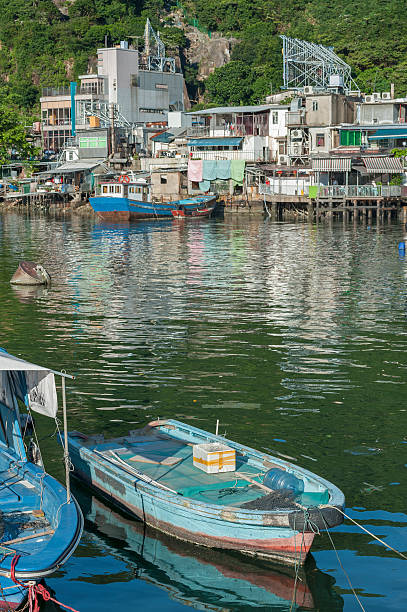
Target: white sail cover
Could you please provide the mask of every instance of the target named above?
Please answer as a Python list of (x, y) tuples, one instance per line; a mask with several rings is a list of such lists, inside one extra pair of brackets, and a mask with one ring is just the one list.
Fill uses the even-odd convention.
[(15, 357), (0, 349), (0, 402), (12, 409), (15, 407), (14, 395), (29, 405), (30, 409), (34, 411), (50, 417), (55, 417), (58, 409), (57, 398), (54, 375), (49, 369), (33, 364)]

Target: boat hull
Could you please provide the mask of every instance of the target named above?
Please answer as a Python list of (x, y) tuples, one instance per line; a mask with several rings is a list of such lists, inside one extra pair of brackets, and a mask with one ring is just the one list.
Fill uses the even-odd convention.
[(26, 602), (28, 590), (20, 586), (13, 583), (11, 579), (0, 576), (0, 611), (8, 611), (21, 609)]
[(112, 197), (96, 196), (89, 199), (93, 209), (101, 219), (108, 221), (118, 221), (118, 222), (148, 219), (168, 219), (173, 218), (173, 210), (181, 206), (186, 212), (186, 217), (199, 216), (207, 217), (212, 214), (216, 206), (216, 196), (205, 196), (181, 200), (174, 202), (158, 203), (135, 201), (125, 197)]
[[(259, 528), (255, 529), (257, 537), (251, 537), (247, 526), (240, 527), (236, 524), (228, 525), (222, 519), (217, 526), (214, 521), (210, 520), (211, 525), (206, 524), (205, 517), (198, 513), (194, 517), (190, 511), (184, 512), (179, 512), (173, 506), (167, 509), (157, 504), (156, 500), (138, 491), (115, 492), (113, 487), (101, 481), (107, 479), (94, 472), (90, 478), (86, 470), (77, 469), (77, 459), (74, 459), (75, 470), (74, 475), (91, 486), (100, 494), (147, 524), (165, 533), (187, 542), (213, 548), (234, 550), (241, 553), (286, 564), (303, 564), (313, 543), (314, 533), (302, 533), (289, 530), (270, 527)], [(232, 533), (239, 533), (240, 537), (235, 537), (224, 535), (228, 528)]]
[[(237, 483), (239, 476), (246, 474), (246, 469), (259, 470), (277, 466), (295, 468), (284, 461), (174, 420), (152, 422), (145, 429), (132, 431), (130, 436), (104, 442), (77, 432), (69, 434), (69, 449), (76, 476), (141, 520), (153, 527), (187, 542), (214, 548), (234, 550), (250, 555), (288, 564), (303, 564), (312, 545), (316, 530), (328, 528), (340, 524), (343, 520), (341, 509), (344, 504), (344, 496), (334, 485), (300, 467), (295, 466), (296, 473), (307, 480), (307, 495), (312, 495), (310, 491), (313, 482), (315, 496), (304, 506), (298, 504), (277, 506), (273, 510), (252, 509), (248, 507), (230, 504), (223, 505), (204, 501), (196, 495), (194, 480), (191, 451), (184, 453), (186, 481), (181, 479), (174, 490), (164, 481), (151, 480), (138, 470), (134, 472), (129, 464), (100, 451), (107, 448), (118, 447), (118, 451), (124, 451), (127, 443), (133, 454), (150, 440), (153, 444), (160, 444), (160, 439), (180, 441), (187, 449), (197, 443), (220, 440), (236, 450), (240, 458), (240, 466), (233, 477)], [(198, 478), (198, 488), (207, 486), (203, 482)], [(141, 451), (148, 460), (148, 450)], [(244, 471), (239, 471), (242, 465), (247, 466)], [(143, 442), (133, 442), (134, 438)], [(227, 480), (222, 480), (227, 488)]]

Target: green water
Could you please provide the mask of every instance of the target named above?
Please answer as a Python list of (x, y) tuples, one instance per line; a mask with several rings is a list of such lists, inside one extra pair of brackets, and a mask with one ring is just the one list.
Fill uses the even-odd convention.
[[(181, 222), (149, 222), (123, 226), (105, 225), (75, 218), (60, 220), (6, 213), (0, 216), (0, 345), (12, 353), (78, 376), (68, 387), (70, 428), (116, 436), (159, 416), (189, 420), (203, 429), (214, 430), (216, 419), (220, 419), (220, 432), (239, 442), (289, 458), (335, 483), (344, 491), (349, 515), (394, 548), (407, 552), (407, 479), (406, 380), (407, 358), (407, 260), (399, 257), (397, 245), (404, 237), (403, 225), (356, 226), (273, 223), (258, 218)], [(150, 610), (177, 610), (190, 605), (226, 610), (259, 608), (258, 594), (241, 604), (227, 600), (216, 608), (209, 588), (199, 595), (180, 578), (176, 598), (162, 577), (155, 582), (137, 575), (130, 559), (121, 554), (132, 547), (123, 538), (110, 542), (89, 523), (81, 547), (59, 575), (49, 580), (61, 600), (83, 612), (114, 609), (118, 602), (133, 611), (143, 604)], [(342, 562), (366, 610), (406, 610), (407, 563), (348, 522), (331, 533)], [(318, 569), (334, 583), (333, 592), (342, 602), (339, 609), (360, 610), (326, 534), (316, 539), (313, 550)], [(50, 289), (16, 290), (8, 282), (22, 259), (42, 262), (54, 279)], [(63, 478), (60, 450), (50, 436), (54, 426), (40, 417), (38, 424), (46, 466), (56, 477)], [(317, 610), (334, 610), (332, 602), (322, 599)], [(290, 603), (273, 606), (270, 602), (263, 609), (290, 610)]]

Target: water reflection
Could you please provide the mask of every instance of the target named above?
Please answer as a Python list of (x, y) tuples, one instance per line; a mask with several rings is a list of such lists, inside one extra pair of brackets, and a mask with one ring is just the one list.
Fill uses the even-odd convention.
[[(290, 458), (338, 485), (345, 493), (349, 514), (400, 550), (407, 551), (405, 491), (407, 487), (405, 450), (407, 314), (407, 260), (399, 258), (397, 245), (404, 235), (404, 228), (396, 224), (374, 226), (369, 230), (361, 225), (264, 223), (262, 219), (238, 218), (179, 224), (150, 222), (113, 227), (74, 217), (59, 219), (8, 213), (0, 214), (0, 344), (12, 353), (77, 374), (77, 381), (68, 384), (68, 403), (71, 428), (117, 437), (157, 416), (193, 420), (200, 427), (214, 431), (218, 417), (221, 432), (242, 443)], [(390, 609), (396, 599), (399, 610), (406, 608), (403, 564), (364, 534), (358, 535), (356, 526), (347, 523), (333, 535), (354, 586), (361, 592), (368, 611)], [(54, 279), (49, 292), (30, 302), (20, 300), (8, 283), (20, 260), (41, 261)], [(314, 554), (320, 568), (332, 574), (349, 610), (354, 609), (354, 599), (340, 570), (329, 540), (323, 536), (315, 540)], [(90, 582), (94, 574), (122, 572), (124, 564), (110, 557), (91, 557), (102, 549), (83, 550)], [(38, 418), (38, 428), (48, 469), (63, 479), (63, 463), (46, 436), (54, 430)], [(89, 612), (98, 593), (95, 584), (81, 582), (84, 605), (77, 601), (78, 610)], [(67, 577), (81, 575), (79, 552), (70, 562)], [(71, 601), (61, 578), (54, 586), (62, 601)], [(168, 597), (161, 591), (160, 604), (168, 610)]]
[(29, 303), (33, 301), (47, 296), (49, 291), (49, 287), (39, 286), (31, 286), (15, 285), (11, 285), (13, 291), (17, 299), (22, 303)]
[(75, 491), (85, 511), (86, 525), (90, 534), (89, 539), (93, 546), (104, 554), (108, 553), (122, 560), (124, 564), (122, 571), (113, 573), (110, 577), (94, 575), (91, 580), (96, 583), (111, 584), (118, 588), (116, 583), (137, 578), (164, 589), (175, 600), (197, 609), (218, 611), (255, 609), (262, 610), (319, 610), (322, 601), (326, 609), (340, 612), (343, 608), (343, 599), (333, 591), (334, 579), (316, 569), (312, 560), (297, 582), (294, 575), (282, 573), (281, 568), (275, 569), (269, 564), (253, 561), (241, 556), (189, 545), (152, 529), (135, 520), (128, 518), (105, 504), (97, 498), (85, 496), (83, 491), (76, 487)]

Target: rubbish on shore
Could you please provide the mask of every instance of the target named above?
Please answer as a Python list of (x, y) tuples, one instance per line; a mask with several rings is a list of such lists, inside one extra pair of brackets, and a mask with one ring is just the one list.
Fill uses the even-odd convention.
[(21, 261), (10, 281), (11, 284), (28, 286), (31, 285), (48, 285), (51, 281), (51, 277), (42, 265), (27, 261)]
[[(159, 419), (138, 430), (133, 430), (125, 437), (107, 440), (99, 434), (94, 436), (72, 431), (68, 439), (74, 474), (151, 526), (189, 542), (215, 548), (229, 549), (291, 565), (303, 564), (317, 532), (343, 523), (344, 495), (337, 487), (307, 470), (288, 462), (178, 421)], [(207, 452), (216, 444), (222, 452), (212, 459), (209, 452), (203, 460), (214, 463), (211, 470), (194, 467), (194, 447), (203, 445)], [(234, 471), (223, 471), (221, 463), (230, 461), (230, 450), (234, 450), (236, 465)], [(267, 482), (272, 482), (275, 490), (267, 486)]]

